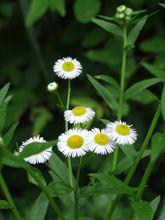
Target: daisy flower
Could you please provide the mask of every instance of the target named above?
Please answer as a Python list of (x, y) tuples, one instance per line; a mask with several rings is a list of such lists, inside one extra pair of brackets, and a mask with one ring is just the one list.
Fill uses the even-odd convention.
[(85, 155), (88, 150), (87, 144), (86, 142), (88, 134), (88, 132), (87, 130), (79, 129), (70, 129), (70, 130), (60, 135), (58, 139), (57, 147), (59, 151), (63, 153), (66, 157), (79, 157)]
[[(43, 163), (49, 159), (52, 153), (52, 147), (49, 148), (38, 154), (30, 156), (30, 157), (25, 158), (23, 159), (31, 164)], [(43, 137), (37, 136), (35, 137), (32, 138), (32, 137), (24, 142), (22, 144), (19, 148), (19, 152), (20, 152), (28, 145), (32, 143), (46, 143), (46, 141)]]
[(93, 128), (90, 132), (89, 130), (88, 142), (89, 150), (92, 151), (97, 154), (102, 154), (102, 155), (106, 154), (111, 153), (113, 152), (115, 147), (115, 143), (111, 140), (110, 136), (106, 129), (101, 129), (101, 130), (97, 128)]
[(64, 79), (73, 79), (77, 77), (81, 74), (82, 70), (82, 66), (81, 66), (80, 62), (75, 59), (70, 58), (72, 57), (68, 57), (66, 58), (60, 59), (56, 61), (53, 67), (53, 69), (57, 76)]
[(76, 107), (71, 110), (69, 110), (65, 111), (64, 116), (66, 121), (71, 123), (72, 124), (84, 123), (89, 121), (92, 120), (95, 115), (95, 113), (91, 108), (87, 108), (83, 106), (78, 106)]
[(137, 134), (136, 130), (132, 128), (132, 125), (127, 125), (126, 122), (116, 121), (114, 123), (110, 123), (107, 125), (107, 129), (109, 132), (109, 134), (112, 140), (116, 142), (118, 144), (124, 145), (129, 144), (134, 144), (137, 139)]

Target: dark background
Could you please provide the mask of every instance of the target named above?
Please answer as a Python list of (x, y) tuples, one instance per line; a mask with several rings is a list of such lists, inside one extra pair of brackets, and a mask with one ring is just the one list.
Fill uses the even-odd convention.
[[(0, 0), (0, 84), (1, 88), (6, 82), (11, 82), (10, 93), (13, 94), (13, 98), (9, 105), (5, 129), (7, 130), (13, 123), (19, 121), (19, 125), (10, 148), (14, 151), (21, 142), (31, 136), (39, 133), (48, 139), (55, 139), (64, 129), (63, 115), (57, 106), (57, 101), (56, 96), (47, 92), (47, 84), (54, 80), (59, 83), (59, 92), (64, 101), (66, 98), (67, 85), (65, 80), (58, 79), (52, 71), (53, 64), (57, 59), (68, 56), (75, 57), (82, 63), (83, 69), (82, 76), (72, 82), (72, 94), (71, 105), (77, 105), (80, 103), (89, 103), (97, 111), (97, 119), (104, 118), (110, 120), (114, 120), (115, 116), (108, 108), (104, 101), (98, 96), (95, 90), (87, 79), (86, 74), (96, 75), (105, 74), (112, 76), (119, 82), (120, 78), (121, 52), (121, 43), (114, 37), (99, 27), (89, 21), (83, 23), (81, 19), (77, 16), (78, 11), (81, 15), (81, 7), (76, 10), (75, 7), (76, 1), (69, 0), (65, 2), (65, 12), (62, 17), (58, 10), (48, 10), (32, 26), (26, 27), (24, 15), (28, 12), (30, 1), (6, 1)], [(140, 80), (153, 77), (141, 65), (142, 60), (152, 63), (165, 70), (165, 46), (164, 42), (165, 34), (164, 26), (165, 18), (165, 10), (158, 5), (159, 1), (147, 1), (143, 0), (133, 1), (101, 1), (100, 2), (100, 9), (98, 14), (114, 16), (116, 7), (120, 4), (125, 4), (135, 10), (147, 9), (147, 14), (156, 13), (149, 18), (136, 44), (136, 48), (129, 54), (128, 61), (128, 67), (126, 83), (127, 87)], [(157, 105), (152, 98), (143, 93), (130, 102), (124, 109), (124, 118), (138, 129), (139, 137), (137, 148), (144, 138), (152, 118)], [(17, 170), (6, 167), (3, 171), (10, 190), (14, 197), (18, 207), (26, 212), (32, 204), (39, 192), (36, 187), (28, 183), (26, 174), (21, 170)], [(165, 213), (160, 218), (158, 217), (163, 211), (163, 199), (165, 182), (164, 173), (164, 159), (162, 155), (155, 165), (143, 198), (148, 201), (161, 194), (161, 201), (156, 219), (162, 220), (165, 219)], [(94, 171), (99, 167), (103, 159), (95, 156), (91, 159), (86, 159), (83, 172)], [(148, 160), (146, 158), (141, 162), (138, 170), (131, 184), (136, 186), (143, 174)], [(152, 86), (151, 90), (160, 98), (162, 85)], [(9, 220), (13, 218), (8, 211), (3, 211), (2, 219)], [(164, 127), (162, 117), (156, 129), (164, 131)], [(89, 181), (85, 173), (81, 178), (82, 185)], [(90, 214), (95, 213), (96, 209), (102, 205), (95, 205), (90, 211), (86, 209)], [(49, 179), (47, 170), (45, 166), (38, 167), (43, 170), (44, 175)], [(97, 126), (103, 127), (102, 123), (97, 120), (93, 123)], [(50, 210), (46, 219), (52, 219)], [(114, 219), (122, 219), (120, 215)]]

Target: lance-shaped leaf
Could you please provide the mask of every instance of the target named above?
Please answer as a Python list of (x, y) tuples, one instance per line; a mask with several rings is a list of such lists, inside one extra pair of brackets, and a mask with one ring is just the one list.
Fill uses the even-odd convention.
[(91, 20), (93, 21), (92, 22), (103, 28), (104, 30), (108, 31), (108, 32), (120, 37), (124, 36), (123, 35), (121, 28), (115, 24), (109, 21), (102, 20), (102, 19), (95, 18)]
[[(46, 182), (40, 170), (34, 167), (31, 167), (31, 172), (35, 173), (35, 175), (37, 175), (41, 182), (45, 185), (46, 185)], [(33, 184), (35, 185), (39, 185), (38, 184), (35, 180), (30, 174), (31, 173), (27, 172), (28, 177), (28, 181)]]
[(94, 77), (97, 79), (99, 79), (104, 81), (113, 86), (117, 89), (120, 90), (120, 88), (118, 84), (115, 79), (114, 79), (111, 77), (107, 75), (98, 75)]
[(161, 7), (165, 8), (165, 4), (163, 3), (159, 3), (159, 4)]
[(116, 100), (113, 95), (112, 93), (111, 95), (111, 91), (109, 91), (103, 86), (95, 79), (92, 76), (88, 75), (88, 78), (99, 94), (104, 100), (110, 108), (114, 111), (116, 111), (118, 107), (118, 104)]
[(21, 152), (20, 151), (19, 157), (22, 158), (26, 158), (31, 156), (34, 155), (38, 154), (49, 148), (54, 146), (57, 142), (57, 140), (55, 140), (53, 141), (46, 142), (44, 143), (34, 142), (25, 146)]
[(10, 143), (11, 140), (18, 125), (18, 123), (16, 123), (11, 126), (11, 127), (3, 137), (4, 142), (6, 146)]
[(9, 89), (10, 83), (7, 83), (0, 91), (0, 106), (1, 106)]
[(133, 28), (128, 35), (128, 45), (134, 45), (134, 44), (136, 41), (140, 33), (140, 32), (142, 29), (147, 19), (147, 16), (144, 16), (143, 18), (138, 21), (138, 22)]
[(157, 78), (153, 78), (149, 79), (143, 80), (134, 84), (129, 88), (126, 91), (125, 95), (125, 99), (129, 99), (136, 95), (140, 92), (149, 87), (160, 82), (161, 82), (161, 80)]
[(165, 82), (165, 71), (164, 71), (157, 67), (153, 65), (143, 62), (142, 65), (153, 75), (160, 79), (164, 82)]

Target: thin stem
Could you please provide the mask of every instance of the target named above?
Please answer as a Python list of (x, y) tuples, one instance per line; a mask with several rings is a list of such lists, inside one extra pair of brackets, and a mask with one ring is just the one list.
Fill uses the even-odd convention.
[(150, 140), (152, 136), (154, 130), (158, 121), (161, 111), (160, 103), (157, 108), (156, 112), (153, 119), (147, 134), (141, 147), (139, 152), (138, 153), (132, 166), (128, 173), (126, 178), (125, 181), (126, 184), (129, 184), (130, 181), (140, 161), (142, 156), (143, 156), (144, 151), (145, 151)]
[(152, 171), (152, 170), (154, 163), (150, 161), (149, 162), (146, 169), (141, 181), (139, 187), (138, 188), (137, 195), (137, 199), (141, 199), (141, 197), (145, 188), (147, 182)]
[(57, 97), (59, 102), (63, 109), (64, 109), (64, 105), (60, 96), (58, 92), (59, 91), (55, 91), (55, 93)]
[(80, 174), (81, 166), (82, 158), (80, 156), (79, 160), (79, 163), (77, 169), (76, 182), (74, 196), (75, 205), (74, 208), (74, 220), (78, 220), (79, 216), (79, 182)]
[[(150, 126), (146, 136), (143, 143), (137, 156), (138, 157), (136, 157), (134, 162), (125, 179), (125, 183), (128, 185), (138, 165), (145, 150), (146, 149), (151, 138), (157, 123), (161, 112), (160, 104), (159, 104), (156, 111)], [(118, 201), (120, 198), (120, 196), (117, 196), (114, 200), (112, 204), (112, 208), (110, 209), (108, 214), (106, 215), (110, 217), (109, 218), (105, 218), (105, 220), (110, 220), (113, 213), (117, 205)]]
[(60, 219), (65, 220), (65, 218), (63, 214), (56, 204), (51, 195), (40, 179), (41, 178), (37, 178), (39, 177), (33, 173), (30, 167), (28, 167), (27, 170), (33, 178), (37, 183), (38, 185), (45, 194), (47, 198), (48, 199), (50, 204), (59, 217)]
[[(127, 55), (127, 51), (125, 47), (126, 47), (127, 43), (127, 28), (125, 25), (123, 28), (123, 42), (122, 55), (122, 59), (121, 74), (120, 91), (119, 103), (119, 107), (118, 112), (117, 119), (119, 122), (122, 118), (122, 110), (124, 98), (124, 93), (125, 81), (126, 69)], [(113, 155), (112, 168), (113, 173), (116, 169), (117, 162), (118, 156), (118, 147), (117, 147)]]
[(3, 191), (10, 206), (11, 210), (12, 211), (14, 215), (17, 220), (22, 220), (21, 216), (19, 212), (16, 207), (11, 195), (4, 179), (1, 172), (0, 173), (0, 185)]

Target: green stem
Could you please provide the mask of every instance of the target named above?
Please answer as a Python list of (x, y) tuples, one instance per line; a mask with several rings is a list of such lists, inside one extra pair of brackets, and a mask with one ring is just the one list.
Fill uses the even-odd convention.
[(17, 220), (22, 220), (21, 216), (20, 216), (19, 212), (16, 207), (11, 195), (9, 191), (5, 181), (3, 177), (1, 171), (0, 173), (0, 185), (5, 195), (7, 200), (14, 215)]
[(27, 170), (33, 178), (37, 183), (38, 185), (44, 193), (49, 201), (50, 204), (54, 210), (60, 218), (61, 220), (65, 220), (65, 218), (63, 214), (54, 201), (51, 195), (40, 179), (37, 175), (34, 174), (30, 167), (28, 167)]
[(126, 184), (129, 184), (130, 181), (140, 161), (142, 156), (143, 156), (144, 152), (145, 151), (150, 140), (152, 136), (153, 132), (155, 128), (161, 112), (161, 110), (160, 103), (157, 108), (156, 112), (153, 119), (147, 134), (141, 147), (139, 152), (138, 153), (132, 166), (128, 173), (126, 178), (125, 181)]
[[(138, 157), (136, 157), (134, 162), (125, 179), (125, 183), (128, 185), (138, 165), (145, 150), (146, 149), (151, 138), (154, 130), (158, 121), (161, 111), (161, 109), (160, 104), (159, 104), (156, 111), (150, 126), (146, 136), (143, 143), (137, 156)], [(112, 204), (112, 208), (109, 211), (107, 215), (108, 217), (109, 215), (109, 218), (105, 218), (105, 220), (110, 220), (113, 213), (117, 205), (118, 201), (120, 198), (120, 196), (117, 196), (114, 200)]]
[(150, 161), (149, 162), (146, 169), (141, 181), (139, 187), (138, 188), (137, 195), (137, 199), (141, 199), (141, 197), (145, 188), (147, 182), (150, 175), (151, 174), (154, 163)]
[[(122, 118), (122, 112), (124, 97), (125, 78), (126, 73), (126, 69), (127, 53), (126, 47), (127, 43), (127, 28), (125, 25), (123, 28), (123, 42), (122, 55), (122, 59), (121, 74), (120, 91), (119, 103), (119, 107), (118, 112), (117, 119), (119, 122)], [(113, 173), (116, 169), (117, 162), (118, 156), (118, 147), (117, 147), (113, 155), (112, 168)]]
[(55, 91), (55, 93), (57, 97), (59, 102), (63, 109), (64, 109), (64, 105), (60, 96), (58, 92), (59, 91)]
[(79, 216), (79, 181), (80, 175), (81, 165), (82, 159), (80, 156), (79, 160), (79, 164), (77, 168), (76, 182), (74, 194), (74, 200), (75, 204), (74, 209), (74, 220), (78, 220)]

